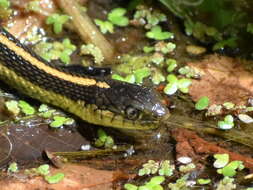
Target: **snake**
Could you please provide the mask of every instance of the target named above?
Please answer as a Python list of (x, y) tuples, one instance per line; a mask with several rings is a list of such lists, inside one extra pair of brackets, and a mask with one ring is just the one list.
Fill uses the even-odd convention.
[(83, 71), (73, 69), (67, 66), (64, 67), (51, 62), (47, 61), (37, 54), (29, 47), (23, 44), (3, 27), (0, 27), (0, 80), (7, 84), (18, 91), (32, 98), (44, 103), (60, 108), (65, 111), (70, 113), (91, 124), (114, 128), (127, 129), (144, 130), (157, 128), (160, 122), (169, 116), (169, 111), (159, 93), (152, 88), (120, 81), (112, 79), (109, 72), (102, 68), (88, 68), (83, 67)]

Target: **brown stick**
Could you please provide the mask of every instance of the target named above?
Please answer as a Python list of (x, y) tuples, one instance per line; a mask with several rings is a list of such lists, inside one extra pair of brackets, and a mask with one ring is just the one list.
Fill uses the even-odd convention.
[(112, 45), (108, 42), (95, 25), (86, 13), (82, 12), (81, 13), (80, 7), (77, 2), (76, 0), (56, 0), (57, 3), (64, 11), (65, 12), (72, 17), (72, 21), (74, 26), (75, 26), (76, 30), (80, 35), (82, 39), (85, 43), (91, 43), (98, 47), (101, 51), (106, 61), (110, 63), (113, 58), (114, 54), (114, 49)]

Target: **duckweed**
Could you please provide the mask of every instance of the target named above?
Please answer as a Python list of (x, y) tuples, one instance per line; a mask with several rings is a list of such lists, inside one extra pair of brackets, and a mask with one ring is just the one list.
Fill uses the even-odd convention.
[(81, 48), (81, 55), (92, 55), (94, 58), (95, 63), (100, 64), (103, 62), (104, 58), (104, 57), (101, 51), (98, 47), (93, 44), (89, 44), (85, 45), (82, 45)]
[(116, 8), (112, 10), (111, 11), (108, 15), (108, 19), (112, 24), (123, 27), (123, 26), (127, 26), (129, 23), (129, 19), (125, 16), (124, 16), (126, 13), (126, 9), (122, 8)]
[(114, 27), (112, 23), (108, 21), (103, 21), (99, 19), (96, 19), (94, 20), (95, 24), (99, 26), (100, 30), (103, 34), (106, 34), (107, 32), (112, 33), (114, 32)]
[(9, 172), (14, 173), (18, 172), (18, 166), (16, 162), (12, 162), (9, 166), (7, 170)]
[(49, 176), (51, 175), (47, 175), (43, 178), (50, 184), (53, 184), (58, 183), (64, 179), (65, 175), (62, 173), (56, 173), (55, 175)]
[(146, 33), (146, 37), (151, 38), (149, 39), (159, 40), (163, 40), (170, 39), (174, 38), (174, 34), (170, 32), (165, 32), (161, 30), (163, 29), (159, 26), (155, 26), (153, 27), (152, 27), (150, 31)]
[(230, 129), (234, 127), (234, 120), (232, 115), (228, 115), (226, 116), (225, 116), (223, 121), (218, 121), (218, 127), (221, 129), (226, 130)]
[(26, 102), (22, 100), (20, 100), (19, 102), (18, 100), (18, 105), (23, 113), (26, 115), (33, 115), (35, 113), (35, 109)]
[(201, 97), (198, 101), (197, 101), (195, 105), (195, 109), (199, 110), (203, 110), (207, 108), (209, 104), (209, 98), (206, 96)]
[(46, 22), (46, 24), (51, 25), (49, 24), (53, 25), (53, 31), (57, 34), (61, 33), (62, 31), (63, 25), (71, 18), (67, 15), (54, 13), (54, 14), (51, 15), (47, 17)]
[(111, 136), (107, 135), (105, 131), (101, 129), (98, 129), (97, 134), (98, 137), (95, 142), (95, 146), (98, 147), (113, 148), (114, 148), (115, 144), (113, 138)]

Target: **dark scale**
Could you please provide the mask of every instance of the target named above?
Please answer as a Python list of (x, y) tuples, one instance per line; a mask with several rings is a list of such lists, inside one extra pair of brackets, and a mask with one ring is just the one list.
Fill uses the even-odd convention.
[[(95, 86), (85, 86), (76, 84), (53, 76), (38, 68), (27, 61), (8, 48), (4, 45), (0, 43), (0, 49), (1, 47), (0, 55), (0, 59), (3, 63), (7, 67), (12, 70), (19, 75), (25, 78), (29, 81), (47, 90), (50, 90), (56, 93), (65, 95), (65, 96), (70, 98), (74, 100), (82, 100), (90, 104), (94, 104), (94, 94), (98, 94), (98, 91), (102, 89)], [(70, 72), (66, 74), (69, 74), (79, 76), (74, 73)], [(43, 63), (49, 65), (48, 63), (43, 60)], [(57, 68), (55, 65), (54, 67), (56, 70)], [(58, 70), (62, 72), (61, 68)], [(19, 46), (23, 48), (20, 44)], [(95, 79), (96, 81), (99, 79)]]

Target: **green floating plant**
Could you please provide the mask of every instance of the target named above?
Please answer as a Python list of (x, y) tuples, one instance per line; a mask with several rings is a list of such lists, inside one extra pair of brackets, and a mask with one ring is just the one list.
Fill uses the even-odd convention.
[(141, 5), (140, 5), (136, 7), (137, 11), (134, 14), (134, 20), (132, 21), (136, 21), (142, 25), (145, 25), (145, 29), (149, 29), (157, 25), (161, 22), (163, 22), (167, 20), (167, 19), (166, 15), (157, 10), (151, 9), (148, 7)]
[(67, 64), (70, 62), (70, 55), (76, 50), (76, 46), (72, 44), (70, 40), (67, 38), (66, 38), (61, 42), (52, 42), (54, 43), (42, 42), (38, 43), (35, 47), (35, 51), (46, 60), (49, 61), (59, 59), (64, 63)]
[(44, 165), (40, 165), (37, 169), (36, 167), (36, 172), (40, 175), (45, 176), (49, 174), (50, 173), (49, 168), (50, 168), (48, 164), (42, 164)]
[(181, 67), (178, 71), (181, 75), (185, 75), (187, 78), (200, 78), (203, 74), (203, 72), (198, 69), (194, 67), (184, 66), (185, 67)]
[(15, 115), (15, 116), (19, 114), (20, 113), (20, 109), (18, 105), (18, 102), (15, 100), (8, 100), (10, 101), (6, 101), (5, 104), (5, 105), (8, 110), (9, 111)]
[(223, 121), (218, 121), (218, 127), (221, 129), (226, 130), (230, 129), (234, 127), (234, 120), (232, 115), (228, 115), (226, 116), (225, 116)]
[(160, 169), (158, 170), (158, 174), (162, 176), (172, 176), (173, 174), (174, 169), (175, 171), (175, 166), (170, 164), (170, 161), (169, 160), (165, 160), (161, 162), (160, 165)]
[(193, 171), (196, 167), (197, 166), (193, 163), (190, 163), (186, 165), (182, 165), (179, 167), (179, 171), (185, 173), (187, 173)]
[(163, 187), (160, 185), (165, 181), (165, 177), (161, 176), (154, 176), (156, 177), (152, 177), (149, 182), (146, 182), (145, 185), (139, 187), (138, 190), (163, 190)]
[(177, 66), (177, 61), (174, 59), (167, 59), (166, 62), (167, 66), (168, 64), (167, 71), (167, 72), (171, 72), (174, 71), (174, 70)]
[(143, 168), (139, 170), (138, 175), (140, 176), (152, 174), (158, 173), (157, 172), (159, 168), (159, 163), (154, 161), (155, 160), (149, 160), (148, 162), (142, 165), (143, 167)]
[(44, 118), (51, 118), (56, 111), (55, 109), (51, 109), (45, 104), (41, 104), (38, 110), (40, 116)]
[(179, 90), (184, 93), (188, 93), (189, 89), (189, 87), (191, 84), (192, 83), (190, 79), (184, 78), (178, 79), (175, 74), (170, 74), (167, 76), (167, 80), (169, 83), (165, 86), (164, 91), (166, 94), (171, 95), (175, 93), (176, 93), (177, 90)]
[(95, 63), (100, 64), (103, 62), (104, 58), (104, 57), (101, 51), (98, 47), (93, 44), (89, 44), (85, 45), (82, 45), (81, 48), (81, 55), (92, 55), (94, 58)]
[(161, 27), (159, 26), (154, 26), (150, 31), (146, 33), (146, 36), (151, 39), (159, 40), (163, 40), (170, 39), (174, 38), (174, 34), (170, 32), (163, 32)]
[(112, 77), (112, 79), (118, 80), (130, 83), (135, 83), (140, 84), (142, 83), (144, 78), (149, 77), (151, 74), (150, 68), (145, 67), (143, 68), (137, 69), (132, 73), (134, 74), (127, 75), (125, 78), (117, 74), (113, 74)]
[(166, 80), (164, 76), (161, 72), (162, 71), (157, 70), (153, 73), (152, 78), (152, 80), (153, 84), (157, 85), (161, 83), (159, 82), (164, 82)]
[(101, 129), (98, 129), (97, 133), (98, 137), (95, 142), (95, 146), (98, 147), (113, 148), (115, 144), (113, 139), (112, 137), (107, 135), (105, 131)]
[(128, 184), (130, 183), (124, 185), (124, 189), (129, 190), (163, 190), (163, 187), (160, 185), (165, 181), (165, 177), (161, 176), (155, 176), (151, 178), (150, 181), (146, 182), (145, 184), (138, 187), (138, 186), (132, 184)]
[(10, 1), (8, 0), (0, 0), (0, 7), (1, 7), (6, 9), (10, 7)]
[(231, 190), (236, 189), (236, 184), (234, 184), (234, 180), (236, 179), (232, 178), (226, 176), (226, 178), (225, 176), (222, 180), (221, 179), (217, 185), (217, 188), (215, 189), (220, 190)]
[(163, 63), (164, 59), (165, 59), (163, 54), (157, 52), (155, 53), (151, 56), (151, 61), (157, 65), (161, 65), (159, 64)]
[(230, 110), (228, 109), (233, 109), (235, 106), (235, 104), (231, 102), (227, 102), (223, 103), (223, 105), (226, 109)]
[(135, 76), (133, 74), (129, 75), (128, 74), (125, 78), (117, 74), (113, 74), (112, 77), (112, 79), (119, 80), (124, 82), (133, 83), (131, 84), (135, 83)]
[(129, 190), (138, 190), (138, 186), (128, 183), (124, 185), (124, 189)]
[(33, 115), (35, 113), (35, 109), (26, 102), (22, 100), (20, 100), (19, 102), (18, 100), (18, 105), (23, 113), (26, 115)]
[(228, 164), (229, 162), (229, 155), (227, 154), (215, 154), (214, 157), (216, 159), (213, 165), (215, 168), (222, 168)]
[(39, 12), (43, 11), (42, 10), (40, 5), (40, 1), (38, 0), (32, 0), (34, 1), (29, 1), (26, 6), (26, 8), (25, 6), (26, 11)]
[(169, 189), (174, 190), (188, 190), (189, 188), (187, 186), (187, 180), (189, 176), (187, 173), (186, 175), (185, 175), (182, 177), (176, 180), (176, 183), (169, 183), (168, 185)]
[(165, 43), (167, 42), (160, 41), (162, 42), (158, 42), (155, 46), (155, 51), (157, 52), (161, 52), (163, 54), (167, 54), (173, 52), (176, 47), (176, 44), (175, 44), (171, 42)]
[(0, 0), (0, 18), (4, 19), (8, 19), (9, 16), (11, 16), (12, 10), (10, 6), (11, 5), (10, 0)]
[(54, 128), (58, 128), (64, 125), (69, 125), (73, 124), (74, 120), (73, 119), (62, 116), (55, 116), (54, 115), (53, 120), (50, 124), (49, 123), (50, 127)]
[(211, 183), (211, 179), (205, 179), (201, 178), (197, 180), (197, 183), (201, 185), (206, 185)]
[(13, 173), (17, 173), (18, 171), (18, 166), (16, 162), (12, 162), (9, 166), (7, 170), (9, 172)]
[(50, 184), (54, 184), (58, 183), (64, 179), (65, 175), (62, 173), (55, 173), (57, 174), (50, 176), (52, 175), (47, 175), (43, 178)]
[(239, 171), (245, 168), (242, 161), (235, 161), (229, 162), (229, 155), (227, 154), (215, 154), (214, 157), (216, 159), (213, 165), (214, 165), (215, 168), (218, 168), (217, 173), (221, 174), (226, 177), (232, 177), (236, 175), (237, 170)]
[(199, 110), (203, 110), (207, 108), (209, 104), (209, 98), (206, 96), (201, 97), (198, 101), (197, 101), (195, 105), (195, 109)]
[(124, 16), (126, 13), (126, 9), (122, 8), (116, 8), (112, 10), (111, 11), (108, 15), (108, 19), (112, 24), (123, 27), (123, 26), (127, 26), (129, 23), (129, 19), (125, 16)]
[(144, 46), (143, 49), (144, 53), (150, 53), (154, 51), (156, 49), (154, 47), (150, 46)]
[(103, 34), (106, 34), (108, 32), (113, 33), (114, 31), (114, 27), (112, 23), (108, 21), (103, 21), (99, 19), (96, 19), (94, 20), (95, 24), (99, 26), (100, 30)]
[(62, 32), (63, 25), (71, 18), (67, 15), (54, 13), (54, 14), (51, 15), (47, 17), (46, 22), (46, 24), (52, 24), (53, 26), (53, 30), (56, 34), (60, 34), (58, 33)]
[(244, 167), (244, 166), (242, 161), (233, 161), (229, 163), (224, 167), (222, 168), (217, 170), (217, 173), (222, 174), (224, 176), (231, 177), (235, 176), (237, 171), (235, 170), (239, 170), (239, 171), (245, 168)]

